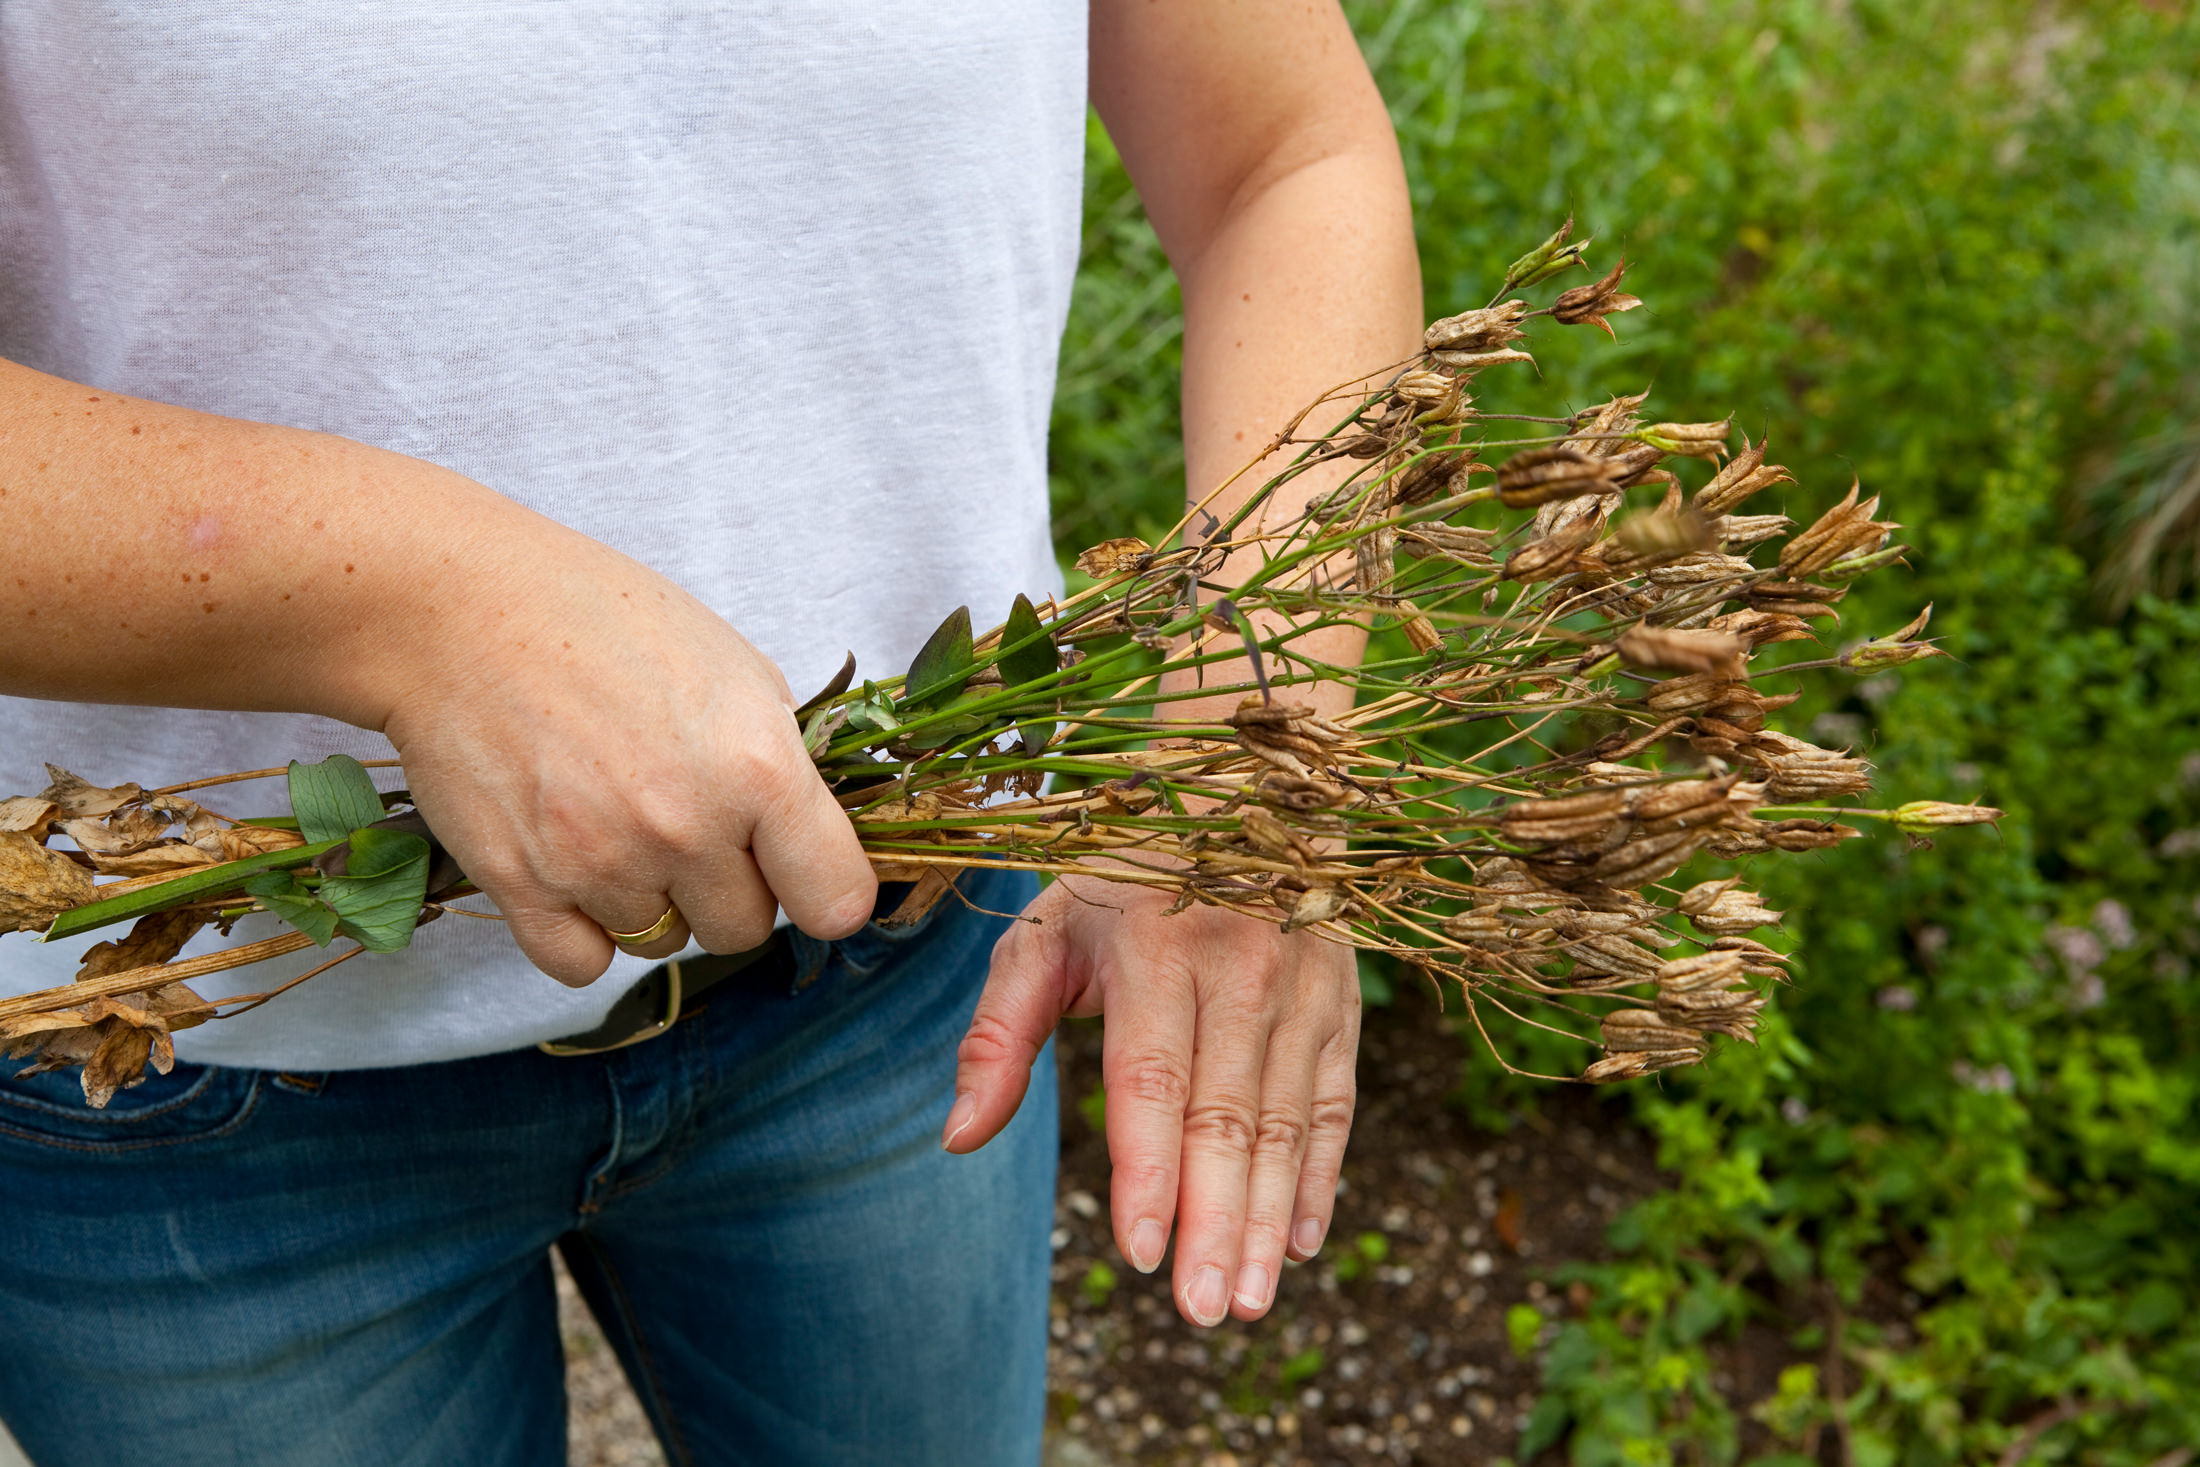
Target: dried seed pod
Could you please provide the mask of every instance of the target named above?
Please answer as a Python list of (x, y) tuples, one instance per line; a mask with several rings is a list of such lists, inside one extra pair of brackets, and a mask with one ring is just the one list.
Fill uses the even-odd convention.
[(1497, 530), (1435, 523), (1425, 523), (1400, 529), (1400, 546), (1419, 557), (1449, 559), (1472, 565), (1487, 565), (1490, 560), (1489, 551), (1497, 536)]
[(1254, 790), (1263, 801), (1301, 812), (1334, 808), (1347, 802), (1350, 796), (1344, 787), (1326, 779), (1296, 775), (1281, 769), (1270, 769), (1258, 782)]
[(1782, 514), (1746, 515), (1724, 514), (1708, 522), (1712, 538), (1730, 550), (1744, 549), (1777, 537), (1793, 527), (1793, 520)]
[(1641, 1008), (1619, 1008), (1607, 1014), (1602, 1021), (1602, 1042), (1607, 1051), (1642, 1053), (1694, 1051), (1699, 1058), (1707, 1048), (1702, 1034), (1686, 1026), (1670, 1023), (1653, 1010)]
[(1591, 934), (1568, 943), (1565, 952), (1574, 960), (1576, 973), (1621, 975), (1633, 981), (1645, 981), (1654, 976), (1663, 964), (1657, 954), (1623, 936), (1615, 934)]
[(1326, 921), (1333, 920), (1344, 914), (1350, 905), (1350, 893), (1341, 887), (1324, 886), (1299, 894), (1289, 905), (1290, 916), (1282, 926), (1284, 933), (1292, 932)]
[(1764, 464), (1766, 444), (1748, 445), (1745, 440), (1744, 449), (1721, 468), (1692, 501), (1692, 507), (1707, 519), (1725, 515), (1756, 493), (1773, 484), (1794, 482), (1792, 474), (1784, 467)]
[(1650, 711), (1661, 714), (1683, 713), (1699, 709), (1707, 709), (1727, 699), (1738, 684), (1732, 674), (1708, 673), (1690, 674), (1665, 680), (1652, 685), (1644, 694), (1645, 705)]
[(1442, 924), (1445, 934), (1461, 941), (1487, 946), (1506, 943), (1513, 937), (1511, 928), (1496, 907), (1480, 907), (1445, 918)]
[(1641, 1078), (1650, 1074), (1696, 1063), (1703, 1057), (1704, 1051), (1671, 1050), (1655, 1052), (1612, 1052), (1588, 1066), (1580, 1077), (1585, 1083), (1598, 1084)]
[(1680, 781), (1644, 791), (1635, 803), (1634, 814), (1646, 830), (1659, 831), (1676, 830), (1721, 822), (1732, 813), (1731, 794), (1736, 782), (1731, 776), (1725, 779)]
[(1594, 323), (1609, 336), (1615, 335), (1604, 317), (1634, 309), (1643, 302), (1637, 297), (1618, 290), (1627, 266), (1623, 258), (1613, 269), (1595, 283), (1563, 292), (1553, 302), (1550, 312), (1554, 319), (1564, 324)]
[(1487, 466), (1472, 461), (1468, 456), (1470, 449), (1448, 450), (1437, 449), (1411, 462), (1392, 480), (1393, 499), (1396, 504), (1409, 506), (1462, 493), (1468, 488), (1471, 474), (1478, 469), (1487, 471)]
[(1992, 807), (1927, 800), (1910, 802), (1896, 808), (1891, 814), (1897, 827), (1913, 834), (1923, 834), (1940, 827), (1994, 823), (2004, 816), (2005, 811)]
[(1586, 872), (1589, 878), (1614, 887), (1633, 889), (1671, 874), (1687, 862), (1708, 837), (1706, 833), (1694, 828), (1645, 835), (1597, 859)]
[(1085, 550), (1075, 558), (1076, 569), (1097, 580), (1103, 580), (1121, 573), (1138, 569), (1152, 552), (1152, 547), (1138, 537), (1119, 537), (1102, 542)]
[(1457, 379), (1448, 374), (1424, 369), (1415, 369), (1403, 373), (1392, 385), (1392, 391), (1400, 398), (1423, 407), (1442, 402), (1456, 390)]
[(1637, 624), (1621, 634), (1614, 648), (1628, 665), (1649, 669), (1690, 673), (1715, 673), (1730, 677), (1741, 675), (1749, 644), (1742, 639), (1724, 632), (1671, 630)]
[(1763, 906), (1758, 894), (1738, 888), (1738, 877), (1718, 881), (1701, 883), (1683, 895), (1679, 908), (1699, 930), (1715, 936), (1740, 935), (1761, 927), (1778, 925), (1783, 913)]
[(1826, 586), (1809, 582), (1788, 580), (1760, 582), (1747, 593), (1753, 602), (1761, 601), (1799, 602), (1828, 604), (1844, 599), (1848, 588)]
[(1796, 852), (1829, 848), (1844, 840), (1860, 836), (1861, 832), (1854, 828), (1829, 821), (1805, 819), (1792, 819), (1771, 823), (1763, 832), (1764, 841), (1773, 849)]
[(1432, 352), (1445, 351), (1465, 353), (1481, 353), (1508, 346), (1526, 334), (1517, 324), (1528, 312), (1526, 301), (1516, 299), (1491, 307), (1461, 313), (1434, 321), (1424, 333), (1424, 348)]
[(1865, 642), (1842, 653), (1839, 662), (1843, 668), (1854, 671), (1876, 670), (1898, 665), (1924, 657), (1942, 655), (1934, 644), (1912, 640), (1928, 625), (1933, 607), (1929, 604), (1916, 618), (1897, 632)]
[(1401, 602), (1400, 610), (1407, 612), (1399, 623), (1406, 639), (1416, 652), (1425, 655), (1438, 651), (1444, 646), (1443, 636), (1433, 622), (1416, 608), (1409, 610), (1410, 603)]
[(1646, 400), (1647, 393), (1628, 395), (1619, 395), (1598, 406), (1574, 415), (1567, 426), (1571, 435), (1566, 441), (1567, 446), (1579, 448), (1597, 457), (1619, 453), (1631, 445), (1630, 436), (1639, 423), (1638, 411)]
[(1630, 792), (1622, 790), (1598, 790), (1578, 795), (1556, 798), (1521, 801), (1508, 806), (1499, 816), (1499, 831), (1508, 841), (1519, 845), (1593, 838), (1626, 826)]
[(1583, 524), (1522, 545), (1507, 558), (1502, 574), (1503, 579), (1527, 583), (1554, 578), (1567, 573), (1577, 565), (1594, 535), (1594, 528)]
[(1710, 951), (1717, 953), (1732, 953), (1741, 960), (1744, 969), (1751, 977), (1767, 978), (1783, 982), (1788, 981), (1784, 966), (1789, 960), (1787, 956), (1752, 938), (1728, 935), (1719, 937), (1710, 944)]
[(1354, 562), (1354, 588), (1364, 593), (1378, 595), (1386, 591), (1396, 578), (1395, 553), (1398, 536), (1394, 529), (1384, 528), (1362, 536), (1353, 542)]
[(1756, 1015), (1762, 1010), (1766, 999), (1743, 979), (1740, 958), (1729, 954), (1711, 954), (1667, 967), (1684, 971), (1670, 974), (1662, 969), (1658, 977), (1657, 1012), (1670, 1025), (1718, 1033), (1746, 1042), (1753, 1042)]
[(1525, 450), (1505, 462), (1498, 470), (1499, 500), (1509, 508), (1526, 508), (1588, 494), (1609, 492), (1614, 488), (1612, 463), (1563, 444)]
[(1702, 552), (1647, 569), (1644, 577), (1654, 586), (1671, 588), (1709, 585), (1721, 582), (1737, 582), (1756, 573), (1756, 568), (1745, 559), (1716, 552)]
[(1665, 962), (1656, 971), (1655, 980), (1661, 991), (1687, 992), (1722, 986), (1740, 979), (1744, 973), (1744, 963), (1740, 954), (1731, 952), (1711, 952)]
[(1430, 352), (1431, 359), (1443, 366), (1468, 374), (1493, 366), (1519, 362), (1534, 362), (1533, 354), (1515, 349), (1505, 348), (1479, 352), (1441, 350)]
[(1716, 459), (1725, 457), (1733, 423), (1730, 418), (1713, 423), (1660, 423), (1642, 430), (1643, 440), (1667, 453)]
[(1666, 456), (1662, 450), (1648, 445), (1634, 443), (1604, 456), (1612, 465), (1613, 483), (1620, 488), (1631, 488), (1662, 479), (1670, 483), (1672, 478), (1657, 467)]
[(1725, 632), (1744, 639), (1752, 649), (1772, 643), (1809, 638), (1811, 634), (1806, 623), (1799, 617), (1753, 608), (1715, 616), (1707, 624), (1708, 629)]
[(1870, 788), (1870, 766), (1866, 761), (1814, 749), (1810, 754), (1797, 753), (1766, 756), (1763, 760), (1770, 772), (1768, 791), (1772, 800), (1780, 803), (1835, 798), (1865, 792)]
[(1792, 578), (1801, 579), (1851, 556), (1876, 549), (1898, 525), (1891, 522), (1880, 523), (1870, 520), (1879, 503), (1878, 497), (1858, 503), (1859, 486), (1853, 485), (1844, 499), (1784, 545), (1779, 558), (1780, 569)]
[(1714, 548), (1718, 542), (1708, 523), (1690, 511), (1670, 511), (1662, 508), (1658, 510), (1630, 515), (1618, 524), (1614, 539), (1629, 561), (1652, 558), (1661, 560)]

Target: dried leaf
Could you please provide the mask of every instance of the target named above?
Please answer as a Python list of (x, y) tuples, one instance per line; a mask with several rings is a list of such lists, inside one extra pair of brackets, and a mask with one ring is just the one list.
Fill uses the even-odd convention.
[(25, 832), (37, 837), (44, 834), (50, 821), (59, 813), (59, 807), (43, 796), (14, 796), (0, 801), (0, 832)]
[(0, 832), (0, 932), (44, 928), (56, 914), (91, 900), (95, 894), (91, 873), (59, 853), (49, 850), (30, 834), (19, 831)]
[(142, 794), (141, 787), (135, 784), (125, 784), (110, 788), (98, 787), (55, 765), (46, 764), (50, 782), (42, 797), (57, 806), (63, 815), (71, 817), (96, 817), (106, 815)]
[(1085, 550), (1075, 558), (1076, 569), (1097, 580), (1104, 580), (1121, 573), (1136, 569), (1153, 548), (1137, 537), (1120, 537), (1104, 541)]
[(165, 911), (140, 917), (125, 937), (99, 943), (86, 952), (75, 980), (80, 981), (169, 962), (205, 924), (203, 916), (179, 911)]

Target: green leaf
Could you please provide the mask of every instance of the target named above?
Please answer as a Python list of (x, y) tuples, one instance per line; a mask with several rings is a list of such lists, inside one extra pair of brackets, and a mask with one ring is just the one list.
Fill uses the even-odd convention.
[(289, 796), (301, 831), (309, 842), (342, 839), (357, 829), (383, 819), (386, 812), (380, 797), (362, 764), (346, 755), (334, 755), (312, 766), (293, 761), (289, 766)]
[(1060, 667), (1059, 651), (1028, 597), (1020, 593), (1016, 597), (1004, 628), (998, 665), (1005, 685), (1011, 689), (1053, 675)]
[(857, 666), (856, 658), (851, 650), (846, 656), (843, 666), (821, 691), (801, 705), (796, 711), (797, 720), (806, 723), (817, 710), (846, 691), (852, 683)]
[(247, 880), (242, 889), (256, 898), (273, 914), (314, 941), (317, 946), (326, 947), (337, 933), (338, 914), (323, 902), (313, 890), (299, 882), (293, 871), (262, 873)]
[(956, 609), (933, 633), (916, 655), (906, 675), (903, 702), (910, 703), (959, 690), (975, 666), (974, 642), (969, 609), (966, 605)]
[(204, 868), (123, 895), (75, 907), (57, 916), (40, 940), (54, 941), (168, 908), (205, 896), (239, 888), (246, 878), (260, 873), (302, 866), (343, 843), (339, 840), (327, 840)]
[(338, 914), (340, 930), (374, 952), (390, 952), (405, 948), (418, 921), (421, 903), (425, 898), (431, 853), (428, 843), (419, 836), (400, 831), (367, 828), (355, 831), (351, 838), (345, 875), (328, 877), (320, 886), (320, 895)]

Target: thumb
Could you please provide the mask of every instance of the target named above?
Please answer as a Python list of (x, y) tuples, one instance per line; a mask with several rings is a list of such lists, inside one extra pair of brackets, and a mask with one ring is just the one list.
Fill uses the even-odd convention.
[(995, 944), (986, 983), (970, 1025), (958, 1049), (956, 1097), (943, 1130), (942, 1147), (956, 1155), (974, 1151), (996, 1136), (1014, 1115), (1027, 1090), (1034, 1061), (1066, 1010), (1068, 966), (1063, 940), (1051, 930), (1055, 925), (1020, 921)]

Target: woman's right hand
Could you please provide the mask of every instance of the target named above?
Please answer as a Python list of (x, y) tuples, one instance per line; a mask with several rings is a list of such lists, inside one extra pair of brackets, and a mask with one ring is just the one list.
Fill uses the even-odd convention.
[(642, 932), (674, 905), (683, 919), (658, 941), (624, 950), (652, 959), (673, 955), (692, 937), (710, 952), (740, 952), (768, 939), (779, 907), (803, 931), (828, 940), (854, 933), (872, 914), (877, 886), (851, 826), (806, 754), (793, 713), (796, 704), (781, 671), (725, 621), (667, 579), (600, 543), (531, 515), (525, 555), (512, 554), (502, 537), (456, 558), (483, 566), (438, 597), (442, 653), (429, 646), (398, 663), (382, 728), (398, 748), (418, 808), (468, 876), (493, 899), (527, 956), (548, 975), (577, 986), (601, 976), (615, 952), (609, 932)]

